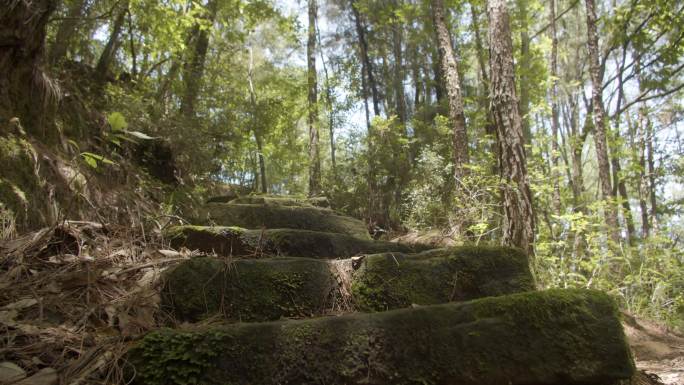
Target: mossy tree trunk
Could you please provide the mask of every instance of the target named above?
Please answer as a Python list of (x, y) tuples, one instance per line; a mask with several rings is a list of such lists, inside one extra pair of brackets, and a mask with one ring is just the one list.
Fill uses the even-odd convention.
[[(23, 126), (31, 133), (47, 139), (56, 133), (48, 123), (49, 107), (57, 96), (56, 89), (44, 71), (43, 66), (46, 33), (50, 16), (56, 10), (57, 0), (5, 0), (0, 7), (0, 119), (19, 118)], [(0, 125), (8, 122), (0, 120)]]

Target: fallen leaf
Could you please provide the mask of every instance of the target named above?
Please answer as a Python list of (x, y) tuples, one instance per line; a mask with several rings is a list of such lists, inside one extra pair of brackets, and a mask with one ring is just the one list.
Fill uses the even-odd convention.
[(10, 310), (20, 310), (36, 305), (39, 301), (34, 298), (25, 298), (20, 300), (13, 303), (7, 305), (3, 307), (3, 309)]
[(56, 370), (48, 367), (49, 368), (44, 368), (39, 371), (32, 376), (25, 379), (21, 381), (16, 383), (15, 385), (57, 385), (59, 380), (58, 375)]
[(26, 377), (26, 372), (22, 368), (15, 364), (11, 362), (6, 361), (4, 362), (0, 362), (0, 384), (8, 384), (13, 383), (22, 379)]
[(8, 310), (6, 311), (0, 311), (0, 324), (3, 324), (7, 326), (12, 326), (16, 325), (16, 317), (18, 316), (18, 312), (15, 310)]

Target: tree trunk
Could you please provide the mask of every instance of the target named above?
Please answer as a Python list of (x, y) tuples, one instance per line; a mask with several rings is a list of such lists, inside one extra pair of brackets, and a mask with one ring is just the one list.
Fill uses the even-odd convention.
[(321, 43), (319, 28), (316, 28), (320, 59), (323, 67), (325, 79), (325, 90), (326, 102), (328, 110), (328, 118), (329, 138), (331, 157), (331, 166), (334, 180), (337, 180), (336, 159), (335, 140), (334, 133), (335, 113), (332, 95), (332, 88), (323, 51), (323, 47)]
[(48, 108), (58, 96), (54, 87), (42, 69), (45, 45), (46, 29), (50, 16), (55, 10), (57, 2), (53, 0), (25, 1), (5, 1), (0, 8), (0, 125), (6, 124), (5, 119), (18, 118), (25, 129), (46, 139), (52, 139), (56, 131), (51, 129), (47, 123)]
[(317, 5), (316, 0), (308, 0), (308, 19), (309, 23), (308, 28), (307, 61), (308, 97), (308, 116), (309, 138), (309, 196), (318, 196), (321, 192), (321, 170), (319, 148), (318, 113), (317, 96), (317, 78), (315, 61), (316, 47), (316, 31)]
[[(623, 217), (625, 221), (627, 229), (627, 239), (629, 244), (633, 246), (635, 239), (635, 227), (633, 219), (624, 177), (621, 176), (621, 166), (619, 156), (620, 150), (613, 147), (611, 161), (613, 169), (613, 194), (616, 199), (620, 196), (623, 209)], [(616, 105), (616, 111), (620, 110), (624, 96), (624, 88), (623, 75), (625, 68), (627, 49), (626, 43), (623, 47), (623, 53), (621, 62), (619, 63), (618, 84), (618, 93)], [(620, 145), (617, 140), (620, 135), (620, 114), (615, 115), (615, 134), (614, 147)]]
[(523, 132), (525, 144), (530, 145), (532, 136), (529, 115), (529, 106), (530, 102), (529, 91), (530, 76), (529, 75), (531, 71), (530, 66), (531, 59), (530, 54), (530, 44), (527, 5), (527, 0), (517, 0), (517, 5), (519, 10), (521, 26), (520, 35), (520, 96), (519, 101)]
[(550, 0), (550, 18), (552, 46), (551, 53), (551, 69), (552, 83), (551, 87), (552, 137), (551, 141), (552, 149), (551, 159), (552, 163), (552, 171), (553, 195), (552, 199), (554, 212), (557, 216), (561, 214), (561, 201), (559, 181), (560, 180), (559, 169), (559, 150), (558, 141), (559, 121), (558, 98), (558, 44), (556, 24), (555, 0)]
[(612, 195), (610, 167), (607, 144), (606, 124), (605, 120), (606, 116), (602, 98), (602, 86), (603, 76), (599, 58), (599, 52), (595, 5), (594, 0), (586, 0), (586, 12), (588, 41), (587, 42), (589, 58), (590, 75), (592, 83), (592, 96), (594, 128), (594, 136), (599, 172), (599, 180), (602, 197), (606, 203), (605, 212), (606, 222), (611, 241), (617, 245), (620, 240), (617, 217), (617, 211), (614, 203), (611, 199)]
[(368, 44), (366, 38), (366, 32), (359, 12), (355, 5), (355, 0), (351, 0), (351, 7), (358, 39), (359, 45), (359, 49), (361, 56), (362, 64), (365, 69), (367, 80), (367, 85), (370, 89), (372, 95), (374, 116), (380, 116), (379, 99), (379, 95), (376, 82), (375, 83), (373, 67), (368, 54)]
[(109, 38), (99, 58), (95, 71), (98, 82), (103, 83), (107, 80), (111, 64), (114, 59), (120, 43), (120, 36), (125, 21), (125, 17), (127, 14), (128, 4), (126, 1), (122, 6), (117, 15), (111, 29)]
[[(195, 25), (192, 34), (191, 43), (189, 46), (189, 56), (184, 66), (183, 71), (184, 93), (181, 99), (180, 111), (183, 116), (190, 119), (195, 117), (196, 104), (201, 88), (205, 65), (209, 44), (209, 31), (200, 27), (199, 25)], [(205, 17), (209, 22), (213, 24), (218, 8), (217, 0), (212, 0), (207, 5)]]
[[(406, 123), (407, 118), (406, 109), (406, 105), (403, 82), (404, 80), (404, 68), (402, 50), (402, 29), (403, 25), (398, 20), (394, 20), (392, 26), (393, 53), (394, 59), (394, 67), (393, 86), (395, 95), (394, 100), (396, 107), (396, 111), (398, 118), (402, 125)], [(399, 5), (395, 2), (394, 6), (399, 9)]]
[(461, 92), (460, 81), (457, 64), (452, 46), (450, 33), (447, 27), (443, 2), (442, 0), (432, 0), (432, 7), (439, 50), (439, 55), (442, 69), (446, 82), (446, 89), (449, 105), (449, 113), (450, 119), (453, 125), (453, 151), (454, 175), (457, 180), (466, 174), (464, 166), (469, 163), (468, 142), (464, 111), (463, 100)]
[(259, 119), (258, 121), (259, 112), (255, 88), (253, 78), (254, 78), (253, 53), (251, 46), (249, 49), (249, 56), (248, 79), (252, 118), (252, 130), (257, 148), (257, 154), (259, 170), (261, 193), (268, 193), (266, 174), (265, 161), (263, 153), (263, 148), (260, 134)]
[(533, 256), (534, 230), (535, 226), (532, 199), (526, 167), (526, 157), (523, 141), (522, 123), (518, 107), (515, 88), (515, 73), (513, 65), (513, 52), (508, 14), (505, 0), (488, 0), (491, 89), (490, 99), (492, 113), (497, 130), (501, 176), (503, 180), (502, 191), (504, 218), (502, 244), (518, 247)]
[(87, 6), (87, 0), (77, 0), (72, 3), (67, 12), (66, 17), (59, 26), (55, 36), (55, 40), (49, 51), (49, 62), (53, 65), (59, 63), (66, 55), (74, 35), (78, 30), (78, 25), (85, 13)]

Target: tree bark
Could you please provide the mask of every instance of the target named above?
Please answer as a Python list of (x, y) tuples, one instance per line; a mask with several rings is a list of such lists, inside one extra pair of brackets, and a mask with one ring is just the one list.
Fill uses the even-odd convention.
[(561, 199), (559, 182), (560, 178), (559, 171), (559, 154), (558, 137), (559, 125), (558, 92), (558, 42), (556, 24), (556, 12), (555, 10), (556, 4), (555, 0), (550, 0), (549, 4), (550, 10), (549, 16), (550, 20), (552, 45), (551, 54), (551, 74), (552, 78), (551, 93), (552, 130), (551, 149), (552, 172), (553, 194), (552, 200), (555, 215), (561, 215)]
[(251, 46), (249, 49), (249, 56), (248, 79), (252, 118), (252, 130), (257, 148), (257, 154), (259, 170), (260, 184), (260, 191), (264, 194), (268, 192), (268, 187), (267, 183), (265, 162), (258, 118), (259, 112), (256, 93), (253, 79), (254, 77), (253, 52)]
[(112, 61), (113, 61), (120, 43), (120, 37), (127, 13), (128, 6), (128, 2), (125, 2), (117, 14), (112, 27), (109, 38), (99, 58), (95, 71), (98, 82), (103, 83), (106, 81)]
[[(620, 123), (621, 121), (619, 113), (615, 117), (615, 134), (614, 147), (612, 152), (611, 161), (613, 169), (613, 194), (616, 198), (621, 197), (622, 210), (627, 229), (627, 239), (629, 244), (633, 245), (635, 241), (635, 227), (633, 219), (624, 177), (621, 176), (621, 166), (619, 156), (620, 151), (616, 147), (620, 145), (617, 140), (620, 135)], [(618, 87), (618, 92), (616, 106), (616, 110), (620, 110), (621, 104), (624, 97), (624, 88), (623, 75), (625, 68), (627, 49), (626, 43), (623, 47), (623, 53), (621, 62), (619, 64)]]
[[(403, 34), (402, 29), (403, 25), (398, 20), (394, 20), (392, 26), (393, 53), (394, 59), (394, 68), (393, 81), (394, 95), (397, 117), (402, 124), (405, 124), (407, 119), (405, 95), (403, 82), (405, 75), (403, 60), (402, 46)], [(394, 5), (397, 9), (400, 5), (395, 1)]]
[(461, 93), (460, 80), (457, 64), (452, 46), (450, 33), (447, 27), (443, 2), (442, 0), (432, 0), (432, 6), (440, 59), (442, 71), (445, 79), (449, 108), (449, 114), (453, 127), (453, 152), (454, 174), (456, 179), (462, 178), (466, 173), (464, 166), (469, 163), (468, 142), (463, 102), (463, 98)]
[(367, 84), (371, 91), (374, 115), (379, 116), (380, 114), (379, 101), (379, 94), (374, 76), (373, 66), (368, 53), (368, 44), (366, 38), (366, 31), (360, 14), (355, 5), (355, 0), (351, 0), (351, 8), (357, 34), (359, 45), (359, 49), (361, 56), (362, 64), (365, 69)]
[(331, 166), (334, 179), (337, 180), (336, 155), (334, 130), (335, 116), (335, 111), (332, 94), (332, 88), (323, 51), (323, 47), (321, 43), (320, 30), (316, 28), (318, 46), (319, 48), (319, 53), (324, 72), (325, 80), (325, 90), (326, 102), (328, 110), (328, 118), (329, 138), (331, 157)]
[(57, 132), (47, 125), (49, 107), (58, 96), (56, 89), (43, 71), (43, 64), (47, 26), (51, 14), (55, 11), (57, 2), (53, 0), (34, 0), (30, 1), (5, 1), (0, 8), (0, 126), (8, 123), (3, 119), (19, 118), (22, 125), (29, 132), (47, 139), (52, 139)]
[(519, 10), (521, 26), (520, 35), (520, 96), (519, 101), (523, 132), (525, 144), (531, 145), (532, 136), (529, 115), (529, 109), (530, 99), (529, 94), (530, 72), (531, 72), (530, 65), (531, 60), (530, 49), (530, 45), (529, 28), (527, 6), (527, 0), (517, 0), (517, 5)]
[(54, 43), (51, 46), (49, 52), (49, 61), (53, 66), (63, 60), (66, 55), (74, 35), (78, 30), (78, 25), (85, 13), (87, 4), (87, 0), (77, 0), (72, 3), (67, 12), (66, 17), (59, 26), (56, 34)]
[(605, 218), (610, 239), (617, 245), (620, 239), (617, 216), (617, 211), (614, 203), (611, 199), (612, 195), (610, 168), (607, 143), (606, 124), (605, 120), (606, 116), (602, 98), (602, 87), (603, 73), (600, 63), (596, 17), (595, 0), (586, 0), (586, 10), (587, 30), (588, 38), (587, 42), (589, 58), (590, 75), (592, 83), (592, 97), (594, 129), (594, 136), (599, 172), (599, 180), (602, 197), (606, 201), (605, 214)]
[(517, 103), (513, 62), (513, 52), (508, 13), (505, 0), (488, 0), (491, 89), (490, 97), (492, 114), (496, 125), (502, 183), (502, 195), (504, 216), (502, 240), (503, 245), (519, 247), (531, 256), (533, 255), (534, 232), (535, 225), (531, 194), (526, 166), (526, 157), (523, 141), (522, 123)]
[[(197, 99), (201, 88), (205, 65), (209, 44), (209, 31), (200, 27), (200, 25), (195, 25), (191, 37), (189, 56), (184, 65), (183, 72), (184, 93), (181, 99), (180, 111), (183, 116), (190, 119), (195, 117)], [(218, 10), (217, 0), (213, 0), (207, 3), (205, 17), (212, 25)]]
[(321, 171), (319, 147), (318, 115), (317, 94), (317, 79), (315, 58), (316, 50), (316, 36), (317, 0), (308, 0), (308, 19), (309, 23), (308, 28), (307, 61), (308, 97), (308, 116), (309, 138), (309, 196), (318, 196), (321, 192)]

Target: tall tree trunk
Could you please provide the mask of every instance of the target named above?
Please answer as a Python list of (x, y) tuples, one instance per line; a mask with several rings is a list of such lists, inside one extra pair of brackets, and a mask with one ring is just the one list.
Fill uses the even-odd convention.
[(337, 180), (336, 158), (334, 130), (335, 117), (335, 113), (332, 95), (332, 88), (323, 51), (320, 35), (320, 31), (316, 25), (316, 31), (320, 57), (324, 72), (325, 80), (325, 90), (326, 102), (328, 110), (328, 118), (329, 138), (331, 157), (331, 166), (334, 180)]
[(551, 143), (552, 147), (551, 161), (553, 169), (551, 174), (553, 186), (553, 208), (556, 216), (561, 214), (561, 201), (559, 181), (560, 180), (559, 165), (559, 152), (558, 139), (559, 123), (558, 94), (558, 42), (556, 24), (555, 0), (550, 0), (550, 11), (549, 15), (551, 28), (551, 38), (552, 42), (551, 57), (551, 72), (552, 82), (551, 89), (552, 135)]
[[(184, 92), (181, 99), (180, 113), (188, 119), (195, 118), (196, 104), (201, 88), (205, 65), (209, 44), (209, 30), (200, 27), (200, 25), (194, 25), (192, 34), (188, 57), (183, 69), (183, 74)], [(204, 17), (213, 25), (218, 9), (218, 0), (212, 0), (207, 4)]]
[(248, 79), (252, 118), (252, 130), (257, 148), (257, 154), (259, 170), (260, 184), (260, 191), (264, 194), (268, 192), (268, 188), (266, 174), (265, 162), (258, 118), (259, 112), (255, 88), (253, 79), (254, 77), (253, 52), (251, 46), (249, 49), (249, 56)]
[(520, 34), (520, 96), (519, 101), (524, 139), (526, 144), (530, 146), (532, 137), (529, 113), (530, 96), (529, 95), (531, 64), (529, 28), (527, 6), (527, 0), (517, 0), (516, 2), (519, 10), (521, 27)]
[(57, 2), (53, 0), (34, 0), (30, 1), (5, 1), (0, 8), (0, 126), (8, 123), (2, 119), (18, 118), (25, 129), (46, 139), (54, 139), (55, 130), (47, 124), (49, 107), (58, 95), (42, 68), (45, 47), (46, 29), (50, 16), (55, 10)]
[(614, 203), (611, 199), (612, 195), (609, 156), (608, 157), (606, 118), (602, 97), (602, 90), (603, 72), (600, 63), (597, 28), (596, 21), (596, 12), (594, 0), (586, 0), (586, 10), (587, 30), (588, 38), (587, 42), (589, 58), (590, 75), (592, 83), (592, 97), (594, 128), (594, 136), (599, 172), (599, 180), (602, 197), (606, 202), (605, 217), (610, 239), (617, 245), (620, 240), (617, 216), (617, 211)]
[[(405, 124), (407, 119), (405, 95), (403, 82), (405, 77), (404, 72), (404, 67), (402, 50), (403, 30), (402, 31), (403, 25), (399, 20), (394, 20), (392, 24), (392, 33), (393, 49), (394, 63), (393, 86), (395, 95), (394, 100), (396, 107), (396, 111), (399, 121), (403, 124)], [(395, 1), (394, 3), (395, 8), (399, 8), (399, 4)]]
[(307, 61), (308, 97), (308, 116), (309, 138), (309, 196), (318, 196), (321, 192), (321, 170), (319, 148), (318, 113), (317, 96), (317, 79), (315, 58), (316, 52), (316, 33), (317, 5), (316, 0), (308, 0), (308, 19), (309, 23), (308, 28)]
[[(627, 239), (629, 244), (633, 245), (635, 241), (635, 227), (632, 215), (631, 208), (624, 178), (621, 174), (621, 165), (619, 157), (620, 150), (615, 147), (620, 146), (617, 139), (620, 137), (620, 113), (615, 116), (615, 131), (614, 146), (611, 152), (611, 162), (613, 169), (613, 194), (616, 199), (620, 196), (623, 210), (622, 210), (627, 229)], [(622, 61), (619, 63), (618, 86), (618, 93), (616, 105), (616, 111), (620, 110), (624, 96), (624, 87), (623, 74), (625, 69), (625, 65), (627, 52), (627, 47), (626, 43), (623, 47)]]
[(359, 49), (361, 56), (362, 64), (365, 69), (367, 80), (367, 86), (370, 87), (373, 103), (374, 116), (380, 116), (379, 99), (379, 95), (376, 82), (374, 76), (373, 66), (368, 53), (368, 44), (366, 38), (366, 31), (360, 14), (355, 5), (355, 0), (351, 0), (351, 8), (357, 34), (359, 45)]
[(442, 0), (432, 0), (432, 6), (440, 59), (442, 69), (446, 82), (446, 88), (449, 104), (449, 114), (453, 127), (453, 151), (454, 173), (458, 180), (466, 174), (464, 166), (469, 163), (468, 142), (465, 120), (463, 101), (460, 84), (460, 79), (457, 65), (451, 41), (451, 37), (446, 23), (444, 6)]
[(526, 166), (526, 157), (523, 141), (522, 123), (517, 103), (513, 62), (513, 52), (508, 14), (505, 0), (488, 0), (491, 89), (490, 99), (492, 112), (497, 130), (497, 135), (502, 182), (502, 191), (504, 218), (502, 244), (519, 247), (531, 256), (533, 255), (534, 232), (535, 225), (531, 194)]
[(85, 14), (87, 4), (87, 0), (76, 0), (71, 3), (71, 5), (67, 11), (66, 18), (62, 21), (57, 30), (54, 41), (49, 50), (49, 62), (54, 65), (60, 62), (66, 55), (73, 37), (78, 30), (78, 26), (81, 19)]
[[(486, 112), (486, 121), (484, 127), (486, 134), (492, 138), (496, 138), (496, 129), (489, 105), (489, 87), (490, 81), (488, 75), (486, 66), (487, 58), (483, 45), (479, 23), (480, 23), (481, 10), (473, 3), (471, 3), (471, 15), (472, 21), (471, 25), (473, 32), (479, 70), (479, 76), (482, 89), (481, 97), (479, 99), (480, 108)], [(493, 154), (494, 159), (498, 161), (497, 146), (495, 145), (488, 149)], [(498, 167), (495, 162), (492, 168), (492, 174), (499, 174)]]
[(124, 24), (128, 9), (128, 2), (125, 2), (121, 7), (112, 26), (109, 38), (99, 58), (95, 71), (99, 83), (103, 83), (106, 81), (112, 62), (114, 59), (120, 43), (120, 37)]
[(646, 125), (646, 136), (647, 158), (649, 186), (649, 195), (651, 207), (650, 214), (650, 228), (653, 233), (655, 233), (657, 229), (657, 209), (656, 186), (656, 173), (655, 169), (654, 146), (655, 136), (654, 138), (653, 126), (652, 122), (649, 120)]

